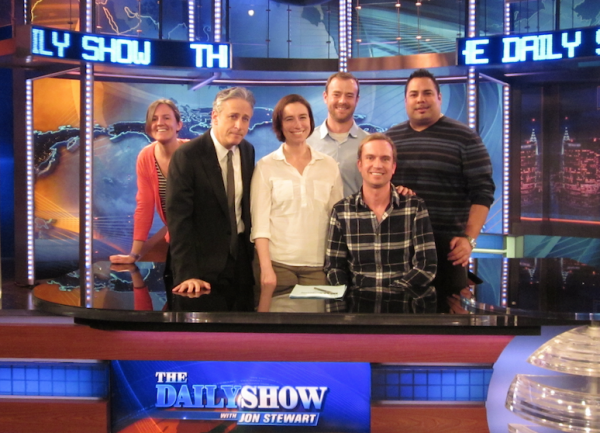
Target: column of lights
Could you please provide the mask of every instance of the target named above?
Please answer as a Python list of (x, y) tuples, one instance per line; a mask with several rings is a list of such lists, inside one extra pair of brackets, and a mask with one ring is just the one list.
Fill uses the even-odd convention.
[(35, 251), (34, 228), (34, 149), (33, 120), (33, 80), (26, 80), (25, 85), (25, 93), (26, 97), (25, 104), (25, 114), (26, 124), (25, 128), (26, 154), (25, 162), (26, 178), (26, 199), (27, 209), (26, 213), (27, 239), (27, 283), (33, 286), (35, 278)]
[(502, 230), (503, 234), (505, 235), (509, 234), (509, 191), (510, 169), (510, 86), (506, 83), (503, 87), (503, 168), (503, 172), (502, 176), (503, 180), (503, 189), (502, 194), (504, 199), (503, 202)]
[(85, 10), (85, 20), (84, 24), (85, 32), (90, 33), (94, 32), (93, 25), (93, 13), (94, 1), (92, 0), (85, 0), (84, 4)]
[(509, 260), (507, 257), (502, 259), (501, 282), (500, 304), (503, 308), (507, 306), (507, 299), (508, 277), (508, 273), (509, 265), (508, 267)]
[[(360, 43), (362, 43), (362, 39), (360, 37), (360, 12), (362, 8), (360, 4), (359, 0), (357, 0), (356, 13), (356, 25), (358, 33), (358, 36), (356, 40), (357, 46), (357, 55), (360, 56)], [(350, 36), (348, 39), (349, 43), (349, 47), (353, 46), (352, 45), (352, 39)], [(352, 21), (350, 16), (348, 28), (352, 26), (351, 25)]]
[(469, 0), (468, 5), (468, 37), (475, 37), (476, 35), (476, 0)]
[(81, 287), (86, 289), (82, 291), (82, 304), (87, 308), (91, 308), (93, 303), (93, 291), (94, 287), (93, 280), (93, 133), (94, 123), (93, 102), (94, 72), (92, 63), (86, 62), (84, 68), (84, 94), (82, 101), (84, 104), (84, 129), (85, 141), (84, 146), (80, 146), (80, 152), (85, 152), (81, 160), (83, 164), (84, 190), (83, 194), (84, 206), (80, 206), (83, 212), (82, 218), (81, 229), (84, 238), (83, 267), (80, 271)]
[(339, 11), (340, 9), (339, 18), (339, 65), (338, 67), (340, 71), (345, 72), (347, 71), (347, 62), (349, 50), (348, 44), (349, 38), (349, 32), (348, 17), (350, 13), (350, 20), (351, 18), (352, 5), (351, 4), (352, 0), (339, 0)]
[(222, 16), (222, 0), (214, 0), (214, 29), (213, 34), (214, 38), (214, 42), (221, 42), (221, 38)]
[(467, 85), (468, 101), (468, 126), (473, 129), (477, 129), (477, 76), (474, 67), (470, 67), (468, 71)]
[[(81, 102), (84, 106), (82, 108), (83, 117), (79, 127), (85, 132), (79, 136), (85, 140), (80, 147), (80, 177), (83, 181), (83, 191), (79, 199), (84, 201), (80, 205), (80, 258), (81, 262), (80, 269), (81, 305), (87, 308), (92, 307), (93, 301), (93, 194), (93, 130), (94, 122), (93, 101), (94, 71), (93, 64), (89, 62), (82, 63), (83, 82)], [(86, 32), (91, 33), (93, 29), (93, 0), (85, 0), (84, 25)]]
[(398, 46), (398, 55), (400, 55), (401, 54), (400, 49), (401, 34), (400, 17), (400, 11), (401, 5), (399, 1), (396, 1), (395, 6), (397, 13), (397, 35), (396, 39)]
[(505, 35), (509, 35), (511, 30), (510, 21), (511, 23), (510, 16), (511, 16), (510, 9), (510, 0), (505, 0), (504, 9), (504, 18), (503, 25), (504, 33)]
[[(510, 153), (510, 85), (504, 85), (503, 88), (503, 177), (503, 206), (502, 229), (504, 235), (509, 234), (509, 191), (510, 169), (509, 161)], [(510, 0), (505, 0), (504, 7), (504, 34), (508, 36), (511, 32), (510, 5)]]
[(190, 41), (194, 41), (195, 39), (195, 4), (195, 0), (188, 0), (188, 40)]
[[(477, 108), (477, 84), (475, 68), (471, 66), (468, 71), (467, 88), (468, 98), (467, 96), (468, 106), (468, 126), (473, 129), (476, 129), (477, 125), (477, 116), (476, 112)], [(468, 0), (468, 6), (467, 33), (469, 37), (474, 37), (476, 32), (476, 0)]]
[(420, 54), (420, 41), (422, 37), (420, 34), (420, 8), (422, 4), (421, 1), (416, 0), (415, 6), (416, 4), (417, 14), (417, 33), (416, 38), (418, 42), (417, 43), (418, 51)]
[[(352, 21), (352, 0), (346, 0), (346, 22), (347, 26), (346, 27), (347, 34), (346, 41), (347, 39), (346, 48), (347, 46), (346, 60), (352, 56), (352, 43), (351, 45), (352, 37), (352, 28), (353, 30)], [(347, 65), (343, 71), (346, 72), (347, 70)]]

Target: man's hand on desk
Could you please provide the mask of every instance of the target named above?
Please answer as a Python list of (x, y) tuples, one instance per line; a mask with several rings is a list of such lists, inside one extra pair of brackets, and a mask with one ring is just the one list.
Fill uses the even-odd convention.
[(177, 286), (171, 291), (175, 294), (191, 297), (198, 297), (210, 293), (211, 287), (210, 283), (200, 279), (188, 279)]

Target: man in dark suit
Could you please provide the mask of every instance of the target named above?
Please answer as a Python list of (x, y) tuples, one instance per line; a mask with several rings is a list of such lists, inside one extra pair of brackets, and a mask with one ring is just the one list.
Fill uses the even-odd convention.
[(254, 302), (252, 289), (253, 281), (251, 265), (253, 246), (248, 239), (251, 229), (249, 200), (250, 183), (254, 168), (255, 154), (254, 147), (244, 139), (248, 131), (255, 101), (251, 92), (245, 88), (235, 87), (219, 91), (213, 103), (212, 128), (201, 136), (182, 145), (174, 154), (170, 163), (166, 199), (167, 222), (170, 235), (170, 258), (173, 275), (173, 309), (191, 311), (252, 311)]

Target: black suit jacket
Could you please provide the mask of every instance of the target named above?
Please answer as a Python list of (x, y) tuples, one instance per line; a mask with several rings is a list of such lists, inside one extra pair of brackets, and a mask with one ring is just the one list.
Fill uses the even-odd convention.
[[(166, 213), (170, 239), (171, 264), (175, 286), (191, 278), (201, 279), (214, 284), (225, 266), (229, 253), (231, 234), (226, 193), (221, 170), (210, 131), (206, 131), (203, 135), (183, 144), (173, 155), (170, 163), (167, 186), (166, 203)], [(255, 154), (254, 147), (244, 139), (239, 146), (241, 161), (243, 188), (242, 217), (245, 227), (244, 234), (248, 250), (248, 257), (253, 257), (252, 245), (249, 241), (251, 227), (249, 198), (250, 194), (250, 183), (254, 168)]]

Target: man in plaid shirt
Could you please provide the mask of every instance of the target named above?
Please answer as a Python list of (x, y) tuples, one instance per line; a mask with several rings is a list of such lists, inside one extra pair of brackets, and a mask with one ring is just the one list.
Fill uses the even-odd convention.
[(340, 201), (334, 206), (330, 220), (325, 261), (325, 270), (330, 285), (345, 285), (348, 287), (343, 301), (329, 301), (328, 311), (337, 312), (366, 313), (434, 313), (436, 309), (436, 296), (434, 287), (430, 284), (435, 276), (437, 261), (436, 249), (429, 216), (423, 200), (415, 196), (400, 196), (390, 182), (396, 167), (396, 148), (390, 138), (380, 132), (366, 137), (359, 147), (357, 165), (363, 180), (363, 185), (359, 192)]

